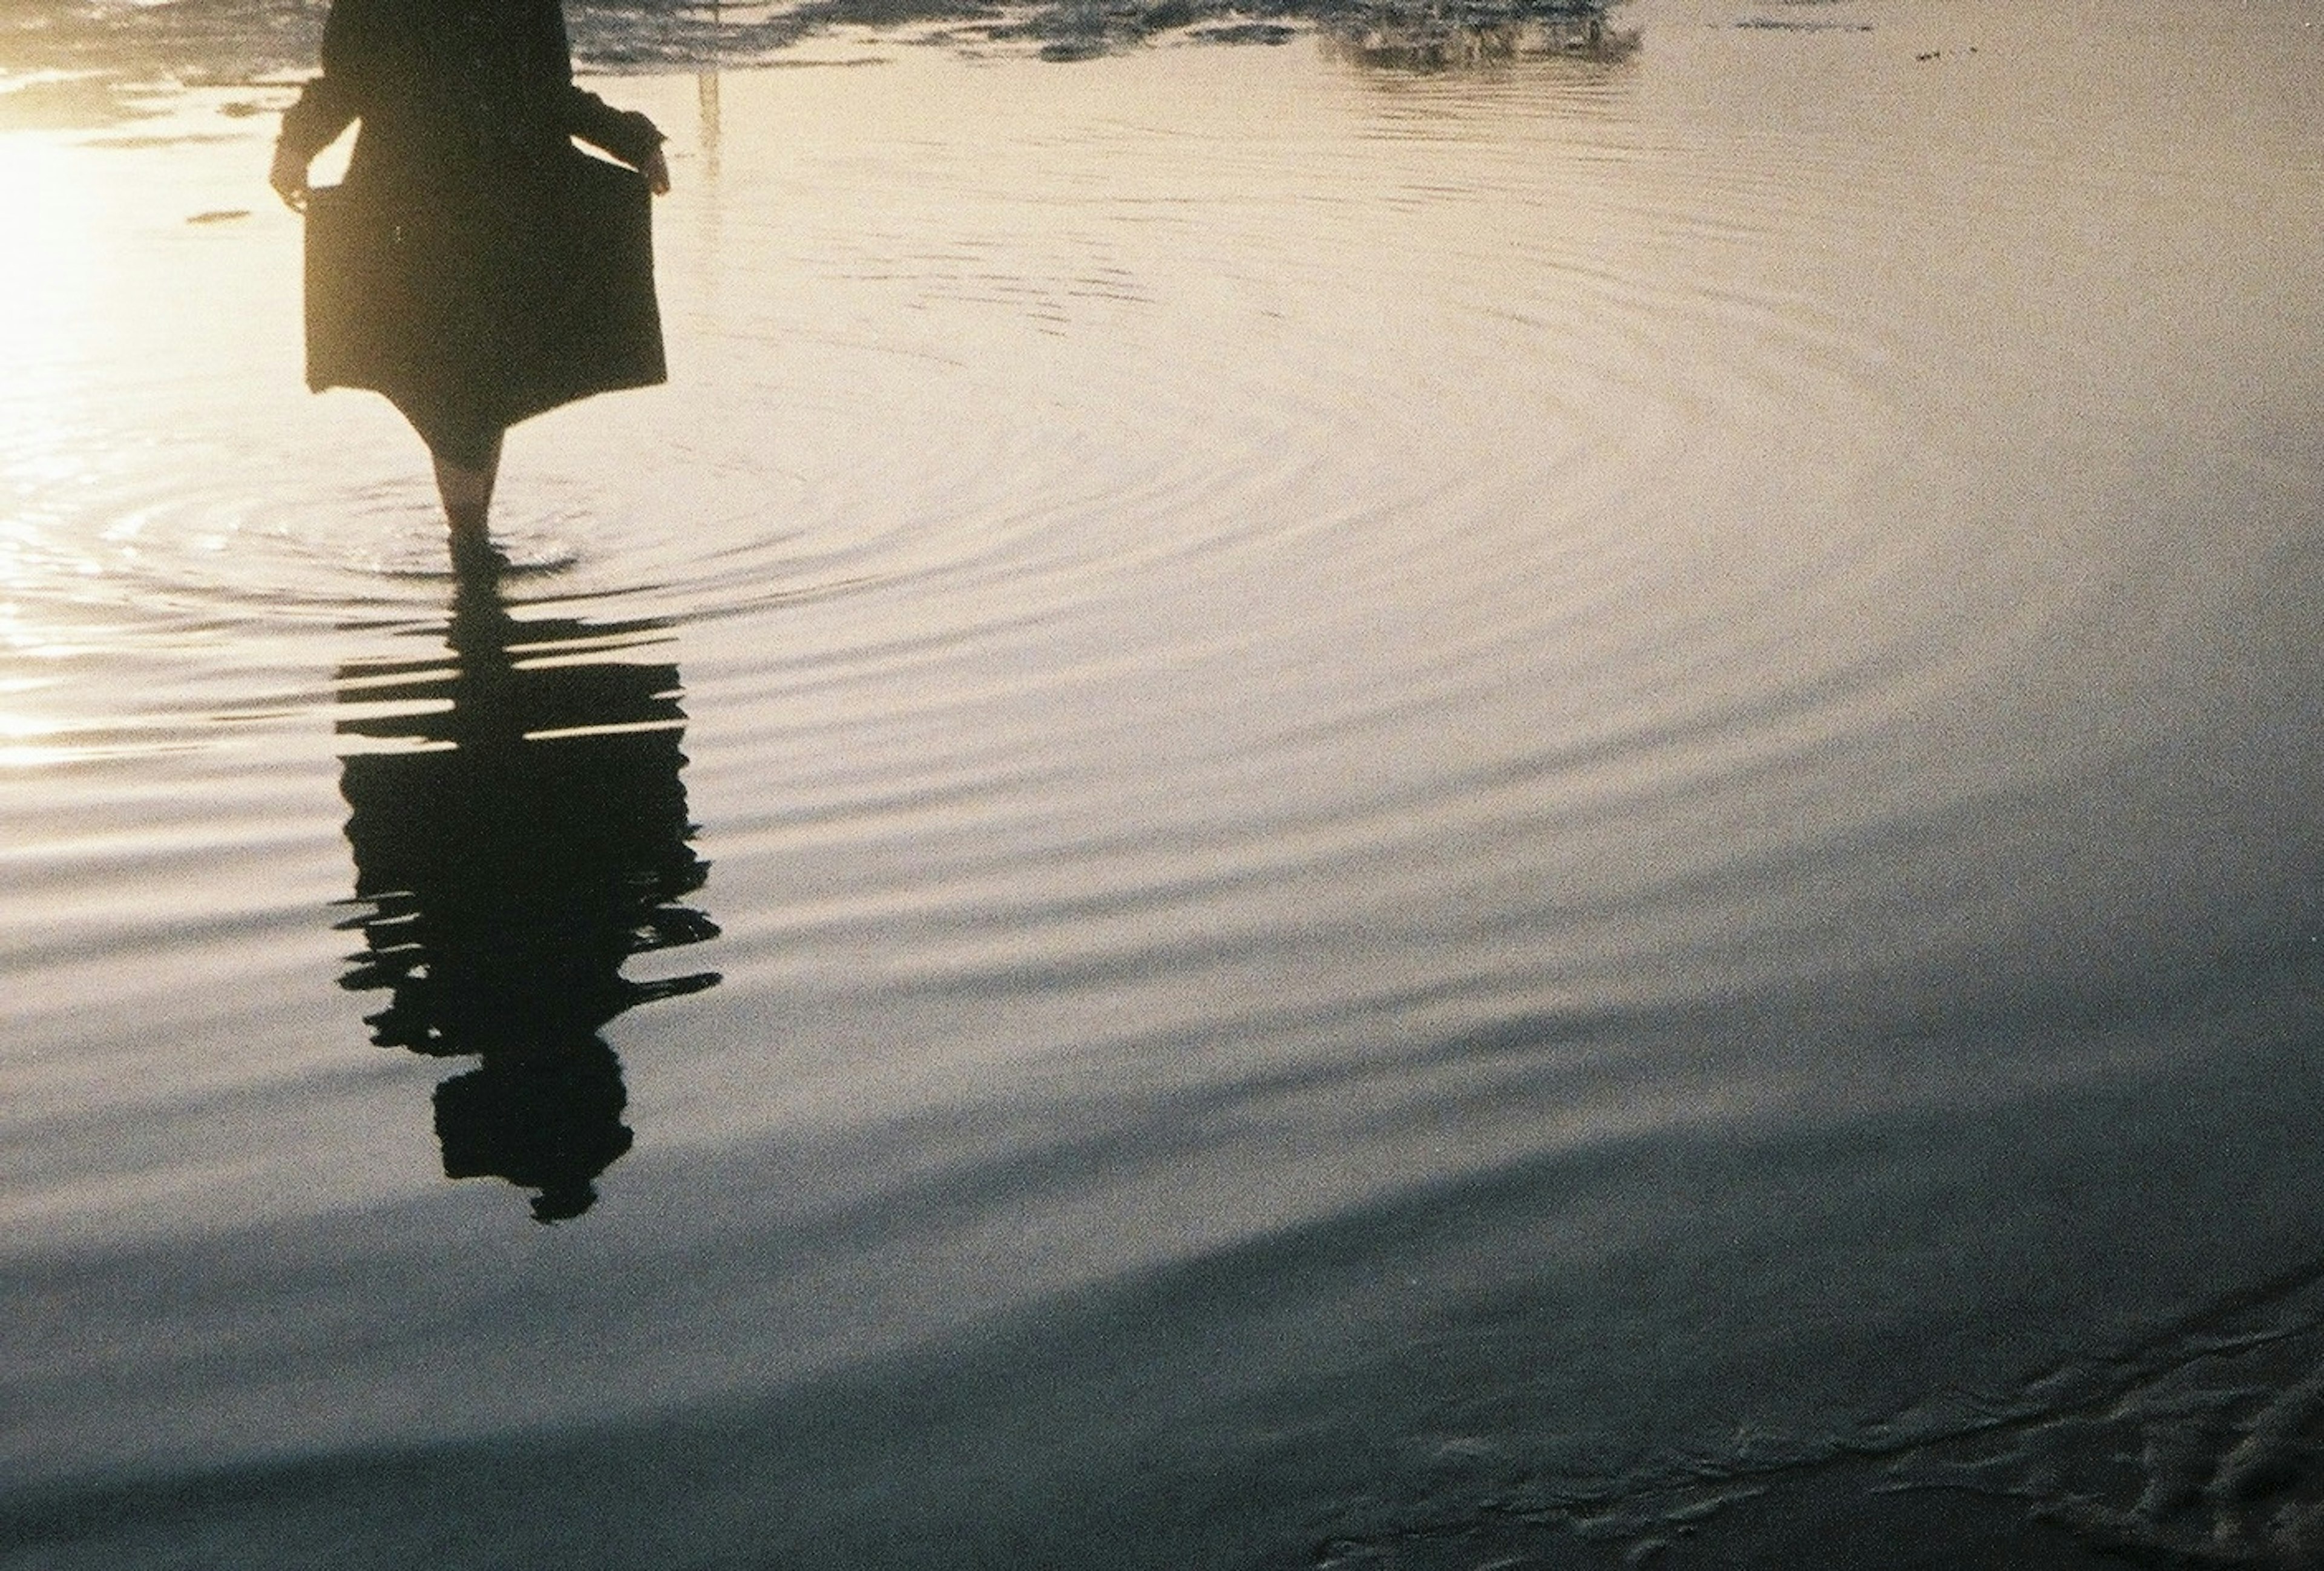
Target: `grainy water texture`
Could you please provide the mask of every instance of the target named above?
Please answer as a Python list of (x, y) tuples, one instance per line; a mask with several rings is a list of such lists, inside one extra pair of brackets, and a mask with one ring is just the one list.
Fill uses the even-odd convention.
[(293, 71), (106, 87), (53, 51), (0, 107), (0, 1566), (441, 1567), (2071, 1566), (2112, 1548), (2168, 1564), (2314, 1566), (2324, 1545), (2324, 1071), (2319, 873), (2324, 872), (2324, 30), (2306, 1), (1637, 0), (1604, 32), (1307, 27), (1277, 47), (1201, 45), (1185, 31), (1061, 65), (1020, 44), (850, 32), (590, 84), (668, 128), (677, 189), (656, 208), (670, 385), (576, 404), (512, 432), (496, 522), (514, 569), (456, 585), (419, 445), (381, 400), (302, 389), (298, 227), (263, 181)]

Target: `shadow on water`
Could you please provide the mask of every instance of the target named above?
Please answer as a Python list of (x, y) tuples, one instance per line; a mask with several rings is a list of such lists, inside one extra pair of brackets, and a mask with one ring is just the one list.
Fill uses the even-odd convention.
[(719, 931), (704, 913), (680, 901), (704, 886), (708, 868), (689, 846), (678, 669), (635, 657), (669, 636), (665, 620), (601, 623), (514, 616), (494, 574), (463, 574), (445, 635), (450, 658), (349, 663), (338, 671), (343, 736), (367, 742), (345, 759), (342, 778), (360, 914), (343, 925), (365, 939), (340, 982), (349, 991), (388, 991), (387, 1007), (367, 1017), (374, 1042), (434, 1057), (476, 1057), (482, 1063), (436, 1087), (435, 1123), (448, 1178), (495, 1176), (534, 1192), (533, 1216), (548, 1223), (576, 1216), (595, 1201), (595, 1179), (631, 1148), (621, 1063), (601, 1032), (634, 1005), (715, 986), (715, 972), (639, 983), (622, 975), (632, 956), (701, 942)]

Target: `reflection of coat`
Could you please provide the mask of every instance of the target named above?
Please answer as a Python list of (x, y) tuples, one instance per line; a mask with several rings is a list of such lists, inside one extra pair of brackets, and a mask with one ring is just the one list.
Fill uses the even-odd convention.
[(355, 120), (362, 121), (345, 185), (316, 192), (309, 220), (308, 340), (309, 384), (373, 387), (389, 395), (424, 434), (494, 430), (591, 393), (661, 381), (662, 347), (652, 288), (649, 199), (641, 177), (582, 153), (569, 140), (576, 134), (634, 164), (649, 157), (663, 138), (645, 116), (618, 111), (574, 84), (560, 0), (334, 0), (323, 39), (322, 70), (284, 117), (283, 141), (293, 153), (309, 158)]
[(636, 983), (621, 975), (632, 956), (697, 943), (717, 933), (706, 916), (678, 902), (704, 883), (707, 868), (690, 846), (677, 668), (610, 657), (609, 644), (632, 654), (656, 623), (591, 624), (561, 618), (515, 619), (490, 589), (465, 585), (447, 639), (454, 660), (348, 668), (351, 698), (396, 704), (402, 712), (350, 717), (340, 727), (349, 736), (429, 744), (350, 753), (342, 770), (358, 899), (375, 909), (355, 921), (367, 944), (344, 984), (354, 990), (390, 989), (390, 1007), (371, 1021), (378, 1041), (429, 1056), (558, 1057), (635, 1004), (709, 985), (715, 975)]

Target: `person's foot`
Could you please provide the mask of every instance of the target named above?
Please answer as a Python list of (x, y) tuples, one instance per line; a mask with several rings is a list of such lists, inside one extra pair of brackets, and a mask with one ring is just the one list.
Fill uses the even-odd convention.
[(510, 567), (510, 558), (483, 528), (453, 528), (448, 536), (451, 559), (456, 575), (462, 577), (495, 575)]

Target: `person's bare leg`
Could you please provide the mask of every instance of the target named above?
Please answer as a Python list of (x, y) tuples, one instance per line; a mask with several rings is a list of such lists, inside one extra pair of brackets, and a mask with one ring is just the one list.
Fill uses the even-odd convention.
[(433, 456), (435, 477), (447, 524), (456, 540), (465, 538), (480, 543), (485, 535), (500, 458), (500, 440), (495, 437), (484, 467), (474, 469), (452, 463), (439, 455)]

